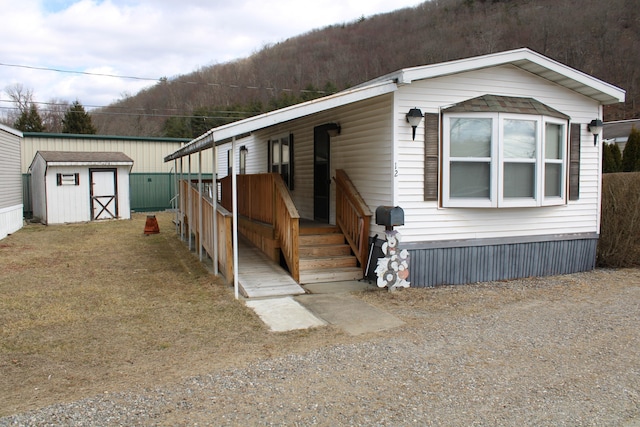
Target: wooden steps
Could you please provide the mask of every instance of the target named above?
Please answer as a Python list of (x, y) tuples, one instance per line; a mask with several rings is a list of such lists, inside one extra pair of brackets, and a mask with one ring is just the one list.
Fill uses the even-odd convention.
[(300, 232), (299, 250), (300, 260), (300, 284), (355, 280), (361, 279), (363, 275), (361, 268), (357, 266), (357, 260), (346, 241), (344, 236), (336, 226), (322, 226), (301, 227)]

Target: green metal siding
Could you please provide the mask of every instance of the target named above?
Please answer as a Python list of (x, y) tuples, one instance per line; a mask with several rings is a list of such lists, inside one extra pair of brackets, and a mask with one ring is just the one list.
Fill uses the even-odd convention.
[[(130, 188), (131, 208), (132, 212), (139, 212), (160, 211), (172, 208), (171, 200), (175, 195), (175, 174), (169, 173), (130, 173)], [(203, 174), (203, 179), (211, 179), (212, 174)], [(191, 179), (198, 179), (195, 175)]]
[(175, 192), (175, 175), (168, 173), (130, 173), (130, 196), (131, 210), (139, 212), (159, 211), (171, 208), (171, 200), (174, 196)]

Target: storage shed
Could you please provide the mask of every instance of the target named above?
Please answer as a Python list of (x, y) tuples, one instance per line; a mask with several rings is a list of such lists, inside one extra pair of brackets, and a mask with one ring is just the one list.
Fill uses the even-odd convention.
[(33, 210), (34, 217), (45, 224), (55, 224), (114, 219), (129, 219), (131, 215), (129, 189), (129, 175), (134, 161), (122, 152), (80, 152), (58, 151), (38, 151), (31, 162)]
[(0, 124), (0, 239), (20, 229), (23, 224), (22, 180), (20, 168), (21, 160), (21, 141), (23, 136), (22, 132)]

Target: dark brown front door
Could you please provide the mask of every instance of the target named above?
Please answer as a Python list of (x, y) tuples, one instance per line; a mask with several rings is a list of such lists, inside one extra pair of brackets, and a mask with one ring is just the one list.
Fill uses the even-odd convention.
[(330, 139), (325, 126), (319, 126), (314, 129), (314, 220), (320, 222), (329, 223), (330, 203)]

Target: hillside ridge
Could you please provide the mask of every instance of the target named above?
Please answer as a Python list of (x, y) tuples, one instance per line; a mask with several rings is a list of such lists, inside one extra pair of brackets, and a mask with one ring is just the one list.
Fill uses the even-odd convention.
[(605, 120), (619, 120), (640, 117), (640, 10), (636, 0), (611, 0), (605, 9), (598, 0), (431, 0), (414, 7), (312, 30), (296, 37), (263, 47), (249, 57), (201, 68), (185, 75), (165, 79), (133, 96), (126, 97), (105, 108), (94, 111), (93, 121), (101, 134), (141, 136), (195, 137), (213, 127), (235, 120), (342, 90), (400, 69), (525, 47), (627, 90), (627, 103), (605, 107)]

